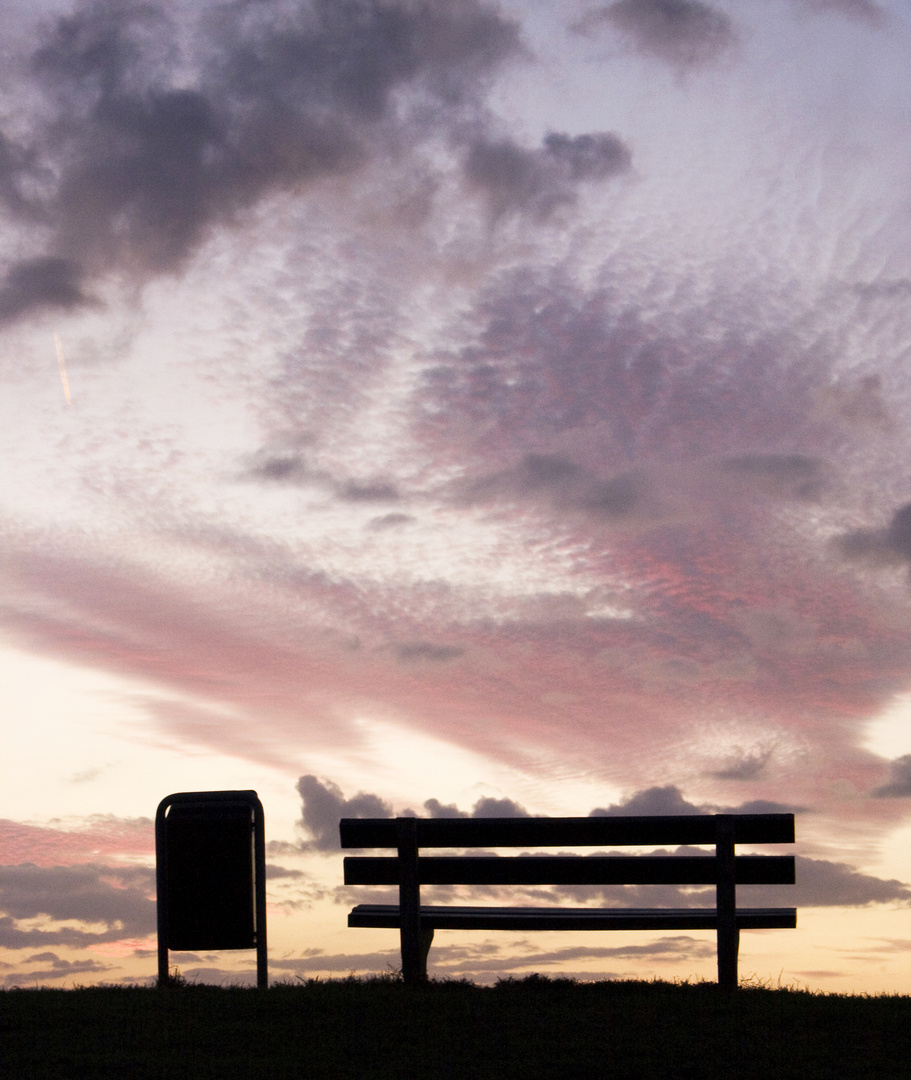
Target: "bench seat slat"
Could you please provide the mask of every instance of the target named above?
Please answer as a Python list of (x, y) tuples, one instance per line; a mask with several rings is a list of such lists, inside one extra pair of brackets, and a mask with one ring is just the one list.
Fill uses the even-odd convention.
[[(618, 817), (608, 816), (553, 818), (458, 818), (416, 819), (417, 842), (420, 848), (435, 847), (589, 847), (645, 845), (715, 844), (716, 826), (714, 815), (670, 815), (656, 817), (638, 816)], [(793, 843), (795, 839), (793, 814), (744, 814), (734, 816), (734, 839), (737, 844)], [(340, 820), (340, 839), (342, 848), (396, 848), (396, 819), (366, 819), (346, 818)]]
[[(715, 908), (659, 909), (548, 908), (442, 906), (421, 906), (421, 924), (428, 929), (515, 930), (680, 930), (717, 929), (718, 921)], [(741, 908), (737, 910), (736, 922), (739, 929), (796, 928), (796, 908)], [(348, 927), (399, 928), (399, 905), (363, 904), (353, 908), (348, 917)]]
[[(714, 856), (647, 856), (600, 856), (420, 857), (418, 861), (418, 883), (429, 885), (473, 885), (490, 884), (511, 885), (556, 884), (600, 885), (611, 884), (715, 884), (719, 866)], [(795, 880), (794, 856), (761, 856), (738, 856), (735, 861), (736, 884), (793, 884)], [(398, 860), (393, 857), (364, 857), (344, 858), (344, 882), (349, 885), (397, 885), (399, 880)]]

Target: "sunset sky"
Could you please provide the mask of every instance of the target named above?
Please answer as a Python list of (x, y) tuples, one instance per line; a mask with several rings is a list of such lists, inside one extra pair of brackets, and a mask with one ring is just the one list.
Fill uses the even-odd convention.
[[(382, 971), (399, 966), (396, 932), (347, 929), (346, 911), (365, 891), (342, 888), (337, 818), (362, 814), (795, 811), (799, 882), (770, 902), (799, 907), (798, 930), (744, 933), (740, 973), (837, 992), (911, 991), (911, 6), (901, 0), (163, 0), (5, 0), (0, 17), (0, 589), (0, 986), (144, 981), (156, 974), (153, 813), (171, 791), (254, 788), (264, 803), (269, 854), (270, 975), (278, 980)], [(490, 981), (505, 974), (714, 978), (712, 934), (498, 934), (438, 933), (430, 974)], [(254, 953), (174, 954), (181, 971), (204, 982), (253, 978)], [(587, 891), (583, 901), (624, 904), (622, 892)]]

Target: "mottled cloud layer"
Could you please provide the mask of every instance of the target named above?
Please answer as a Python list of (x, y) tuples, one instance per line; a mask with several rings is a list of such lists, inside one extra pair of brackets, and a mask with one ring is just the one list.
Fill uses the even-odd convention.
[(315, 185), (353, 178), (380, 161), (412, 152), (429, 138), (445, 140), (462, 163), (467, 180), (488, 192), (497, 213), (508, 209), (542, 215), (573, 198), (576, 183), (603, 179), (629, 167), (630, 152), (614, 134), (549, 135), (542, 150), (526, 149), (508, 140), (494, 143), (485, 133), (484, 92), (496, 72), (522, 51), (518, 25), (484, 0), (336, 3), (330, 1), (212, 4), (195, 14), (165, 5), (85, 0), (70, 13), (44, 25), (43, 40), (19, 60), (17, 75), (43, 100), (37, 123), (20, 139), (0, 131), (0, 196), (11, 218), (43, 238), (43, 250), (9, 262), (0, 285), (0, 322), (45, 309), (69, 310), (92, 303), (90, 281), (118, 273), (134, 279), (180, 271), (216, 227), (236, 225), (262, 200), (282, 191), (299, 196)]
[(26, 824), (8, 820), (0, 820), (0, 864), (15, 864), (29, 862), (42, 867), (98, 862), (113, 862), (151, 856), (154, 852), (154, 824), (149, 818), (124, 819), (109, 815), (98, 815), (94, 818), (79, 823), (79, 828), (58, 828)]

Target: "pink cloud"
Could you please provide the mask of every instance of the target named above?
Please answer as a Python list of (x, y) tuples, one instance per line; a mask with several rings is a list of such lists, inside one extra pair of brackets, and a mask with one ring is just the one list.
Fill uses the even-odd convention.
[(118, 818), (112, 815), (96, 815), (80, 828), (70, 829), (32, 825), (0, 818), (0, 865), (13, 865), (29, 863), (42, 867), (64, 866), (82, 863), (116, 863), (142, 856), (154, 856), (154, 824), (147, 818), (129, 819)]

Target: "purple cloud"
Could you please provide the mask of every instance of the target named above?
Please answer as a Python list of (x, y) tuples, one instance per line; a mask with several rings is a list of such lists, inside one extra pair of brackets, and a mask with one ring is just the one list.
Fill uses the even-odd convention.
[(709, 63), (731, 48), (736, 39), (731, 19), (722, 11), (698, 0), (617, 0), (617, 2), (594, 9), (577, 22), (577, 28), (583, 32), (590, 32), (600, 24), (612, 27), (630, 42), (637, 51), (655, 56), (677, 66), (688, 67)]

